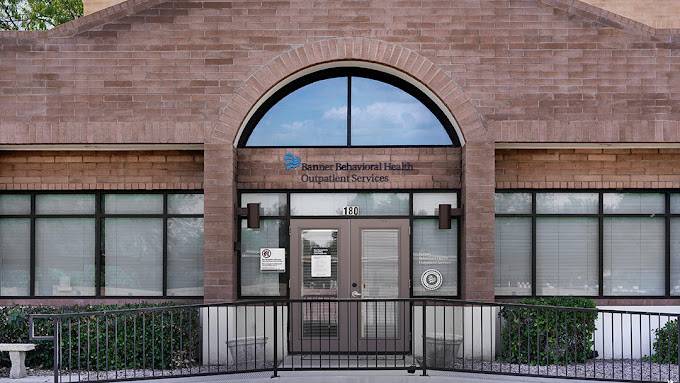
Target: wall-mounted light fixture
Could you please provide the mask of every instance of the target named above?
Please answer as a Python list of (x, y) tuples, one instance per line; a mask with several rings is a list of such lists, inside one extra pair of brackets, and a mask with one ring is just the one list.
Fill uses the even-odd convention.
[(237, 211), (239, 217), (246, 217), (247, 223), (247, 228), (252, 229), (256, 229), (260, 228), (260, 203), (248, 203), (246, 208), (238, 208)]
[(439, 222), (439, 229), (451, 229), (451, 204), (439, 204), (438, 214)]

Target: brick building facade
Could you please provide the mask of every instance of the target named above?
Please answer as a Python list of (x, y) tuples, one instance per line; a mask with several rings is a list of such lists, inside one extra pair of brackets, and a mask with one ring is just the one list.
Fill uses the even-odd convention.
[[(202, 190), (204, 194), (203, 299), (209, 302), (239, 299), (238, 196), (246, 191), (348, 190), (453, 190), (459, 193), (458, 297), (474, 300), (491, 300), (502, 296), (494, 291), (498, 237), (495, 228), (495, 191), (518, 191), (621, 193), (662, 190), (669, 202), (675, 189), (680, 192), (680, 156), (680, 30), (653, 28), (578, 0), (330, 1), (265, 1), (129, 0), (45, 32), (0, 32), (0, 190), (157, 190)], [(431, 98), (456, 128), (460, 147), (248, 148), (238, 144), (252, 115), (276, 91), (297, 78), (340, 65), (383, 71), (404, 80)], [(289, 151), (310, 161), (410, 161), (416, 169), (392, 174), (388, 183), (304, 183), (281, 168), (281, 157)], [(672, 272), (667, 270), (665, 293), (614, 298), (603, 292), (595, 294), (603, 304), (674, 304)], [(664, 268), (671, 271), (674, 247), (668, 246)], [(25, 297), (0, 298), (4, 302), (37, 301)], [(667, 206), (668, 226), (673, 214)], [(97, 296), (85, 301), (107, 300)]]

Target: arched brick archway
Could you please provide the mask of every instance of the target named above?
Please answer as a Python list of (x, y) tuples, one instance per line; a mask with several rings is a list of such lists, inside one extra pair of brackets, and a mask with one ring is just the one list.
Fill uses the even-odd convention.
[(463, 92), (462, 88), (444, 71), (427, 58), (413, 50), (394, 44), (373, 39), (359, 38), (339, 38), (319, 41), (307, 44), (279, 55), (254, 72), (233, 95), (229, 103), (221, 110), (219, 118), (205, 141), (218, 143), (233, 142), (245, 120), (268, 91), (295, 74), (308, 68), (327, 63), (350, 61), (373, 63), (394, 69), (409, 76), (424, 86), (441, 101), (455, 119), (460, 127), (464, 140), (479, 143), (487, 142), (493, 139), (487, 132), (480, 115)]
[(236, 231), (234, 213), (236, 191), (235, 178), (236, 153), (234, 147), (239, 131), (250, 114), (272, 90), (295, 75), (312, 67), (348, 61), (377, 64), (405, 74), (426, 88), (454, 118), (464, 141), (463, 156), (462, 205), (465, 211), (461, 229), (461, 296), (468, 299), (493, 299), (494, 239), (494, 145), (492, 135), (487, 130), (481, 117), (461, 88), (449, 75), (430, 60), (417, 52), (392, 43), (367, 38), (340, 38), (313, 42), (279, 55), (256, 70), (230, 98), (206, 136), (205, 151), (205, 247), (204, 251), (205, 301), (231, 300), (236, 298), (237, 264), (233, 245)]

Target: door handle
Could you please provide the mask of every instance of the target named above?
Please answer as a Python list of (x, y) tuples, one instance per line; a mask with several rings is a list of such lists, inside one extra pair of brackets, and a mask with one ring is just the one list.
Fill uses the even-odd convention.
[(354, 298), (358, 298), (361, 297), (362, 294), (359, 292), (355, 290), (351, 292), (351, 296)]

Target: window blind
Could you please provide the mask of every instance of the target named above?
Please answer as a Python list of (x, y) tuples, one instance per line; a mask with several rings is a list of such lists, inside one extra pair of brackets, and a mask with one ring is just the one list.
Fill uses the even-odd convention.
[(664, 295), (665, 285), (665, 263), (664, 259), (665, 247), (665, 223), (663, 217), (606, 217), (604, 221), (604, 255), (603, 286), (605, 295)]
[(500, 295), (531, 295), (531, 261), (532, 251), (531, 218), (525, 217), (496, 217), (496, 223), (495, 294)]
[(596, 295), (598, 291), (598, 218), (582, 217), (541, 217), (536, 219), (536, 271), (537, 295)]

